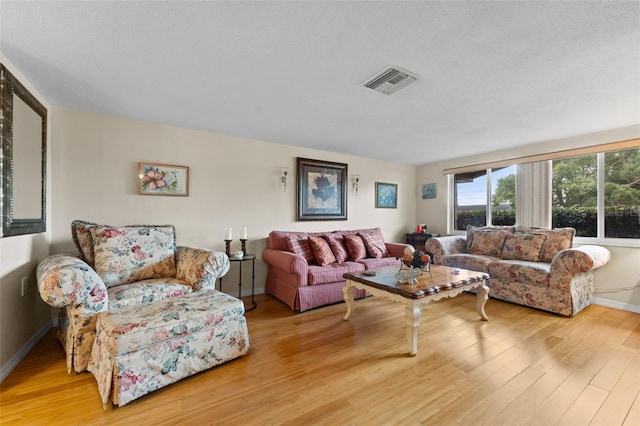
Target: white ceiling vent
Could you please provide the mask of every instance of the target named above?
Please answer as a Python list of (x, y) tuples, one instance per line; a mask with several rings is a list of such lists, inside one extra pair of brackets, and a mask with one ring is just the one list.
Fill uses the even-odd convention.
[(419, 76), (399, 67), (392, 66), (375, 75), (375, 76), (362, 84), (366, 87), (388, 96), (415, 82), (420, 78)]

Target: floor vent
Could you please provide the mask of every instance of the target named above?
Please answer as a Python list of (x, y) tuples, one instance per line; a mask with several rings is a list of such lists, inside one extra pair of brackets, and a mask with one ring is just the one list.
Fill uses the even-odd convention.
[(377, 74), (369, 80), (363, 83), (364, 86), (378, 92), (388, 96), (393, 94), (405, 87), (415, 82), (421, 77), (399, 67), (392, 66)]

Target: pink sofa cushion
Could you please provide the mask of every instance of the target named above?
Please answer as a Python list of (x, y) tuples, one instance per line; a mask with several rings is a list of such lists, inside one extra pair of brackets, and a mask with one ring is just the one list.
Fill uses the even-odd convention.
[(364, 264), (365, 269), (369, 270), (376, 269), (389, 266), (400, 266), (400, 261), (393, 257), (387, 257), (383, 258), (367, 258), (359, 260), (358, 263)]
[(308, 238), (307, 236), (301, 236), (294, 234), (287, 236), (287, 242), (288, 250), (293, 253), (300, 256), (304, 257), (308, 262), (313, 262), (315, 259), (312, 251), (309, 245)]
[(324, 238), (312, 236), (308, 236), (308, 242), (310, 247), (316, 261), (320, 266), (325, 266), (329, 264), (336, 263), (336, 259), (332, 252), (330, 247), (328, 243)]
[(383, 237), (379, 229), (376, 230), (359, 232), (358, 234), (362, 239), (364, 243), (366, 250), (370, 257), (377, 258), (387, 257), (388, 253), (387, 249), (385, 245)]
[(507, 234), (502, 253), (502, 259), (508, 259), (528, 261), (537, 262), (540, 257), (541, 250), (545, 241), (548, 238), (543, 234), (524, 234), (516, 233), (516, 234)]
[(331, 233), (331, 234), (322, 235), (328, 243), (337, 262), (340, 263), (347, 261), (349, 258), (348, 252), (345, 245), (343, 235), (339, 233)]
[(344, 240), (351, 259), (357, 261), (366, 258), (366, 251), (364, 243), (362, 239), (359, 235), (348, 234), (344, 234)]
[(324, 266), (310, 265), (308, 269), (308, 284), (313, 285), (344, 281), (343, 274), (350, 272), (362, 271), (366, 268), (363, 264), (354, 262), (344, 262), (342, 263), (335, 263)]

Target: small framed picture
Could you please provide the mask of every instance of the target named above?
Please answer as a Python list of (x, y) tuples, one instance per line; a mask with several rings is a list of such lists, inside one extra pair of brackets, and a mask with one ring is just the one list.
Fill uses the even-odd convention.
[(397, 184), (375, 182), (375, 198), (376, 196), (375, 205), (376, 208), (397, 208)]
[(138, 169), (139, 182), (138, 193), (142, 195), (186, 196), (189, 196), (189, 167), (184, 166), (139, 162)]
[(430, 183), (426, 184), (422, 184), (422, 198), (425, 199), (432, 199), (436, 198), (437, 194), (437, 184), (435, 183)]

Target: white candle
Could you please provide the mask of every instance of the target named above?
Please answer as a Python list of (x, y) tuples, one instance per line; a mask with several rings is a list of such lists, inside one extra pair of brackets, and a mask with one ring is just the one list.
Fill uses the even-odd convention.
[(232, 240), (232, 228), (228, 227), (230, 228), (225, 228), (225, 240)]
[(245, 239), (246, 241), (247, 237), (247, 228), (245, 227), (243, 228), (242, 239)]

